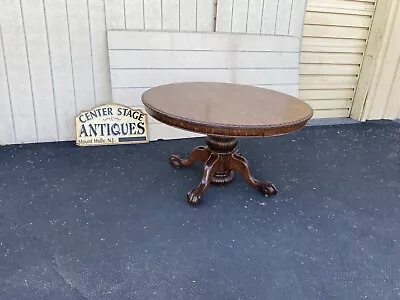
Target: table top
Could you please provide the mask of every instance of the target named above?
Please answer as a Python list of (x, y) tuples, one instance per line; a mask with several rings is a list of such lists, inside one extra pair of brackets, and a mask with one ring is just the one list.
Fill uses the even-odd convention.
[(304, 102), (294, 97), (272, 90), (245, 85), (222, 83), (192, 82), (194, 83), (180, 83), (158, 86), (148, 90), (142, 95), (142, 100), (149, 115), (165, 124), (199, 133), (229, 136), (268, 136), (284, 134), (298, 130), (304, 127), (313, 114), (312, 108)]

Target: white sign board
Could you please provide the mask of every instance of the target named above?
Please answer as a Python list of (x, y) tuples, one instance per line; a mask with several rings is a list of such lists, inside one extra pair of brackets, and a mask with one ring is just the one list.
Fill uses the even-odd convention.
[(106, 104), (94, 108), (89, 111), (81, 112), (76, 118), (76, 144), (79, 146), (89, 146), (108, 145), (127, 144), (144, 143), (148, 142), (147, 115), (139, 109), (135, 109), (119, 104)]

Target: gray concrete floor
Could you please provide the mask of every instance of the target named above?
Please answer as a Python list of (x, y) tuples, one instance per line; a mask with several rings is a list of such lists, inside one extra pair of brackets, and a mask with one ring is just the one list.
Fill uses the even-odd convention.
[(268, 199), (250, 188), (237, 176), (233, 183), (224, 187), (211, 187), (200, 206), (193, 208), (186, 204), (184, 195), (200, 181), (201, 166), (176, 170), (169, 165), (167, 159), (170, 153), (189, 153), (194, 146), (204, 143), (201, 139), (156, 142), (144, 145), (88, 148), (79, 148), (70, 143), (11, 146), (0, 148), (0, 299), (299, 299), (400, 299), (400, 124), (386, 121), (326, 126), (311, 126), (295, 134), (273, 138), (240, 140), (240, 151), (248, 157), (255, 177), (274, 182), (281, 193)]

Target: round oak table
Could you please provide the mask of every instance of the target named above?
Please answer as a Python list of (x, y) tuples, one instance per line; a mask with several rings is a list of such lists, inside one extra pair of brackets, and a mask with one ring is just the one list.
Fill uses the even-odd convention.
[(194, 83), (181, 83), (158, 86), (148, 90), (142, 95), (142, 101), (148, 114), (161, 122), (171, 126), (206, 135), (206, 146), (197, 146), (186, 160), (176, 155), (172, 155), (169, 160), (174, 167), (188, 167), (199, 161), (204, 163), (204, 171), (202, 179), (199, 185), (187, 195), (187, 199), (190, 204), (197, 204), (207, 189), (210, 183), (220, 185), (232, 182), (235, 172), (242, 175), (247, 183), (266, 196), (277, 194), (277, 190), (272, 183), (257, 181), (250, 173), (247, 160), (237, 150), (237, 137), (256, 137), (275, 136), (298, 131), (304, 127), (313, 114), (312, 108), (307, 104), (294, 97), (278, 92), (252, 86), (233, 84), (198, 82)]

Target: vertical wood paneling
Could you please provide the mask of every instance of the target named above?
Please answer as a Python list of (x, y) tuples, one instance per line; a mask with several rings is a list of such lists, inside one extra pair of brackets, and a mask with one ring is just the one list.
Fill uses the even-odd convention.
[(374, 84), (369, 89), (366, 95), (366, 99), (364, 117), (366, 119), (381, 119), (385, 118), (392, 119), (396, 118), (398, 114), (397, 108), (400, 100), (392, 98), (392, 93), (396, 94), (396, 86), (400, 83), (395, 81), (400, 71), (400, 42), (399, 38), (400, 34), (400, 3), (392, 2), (390, 6), (388, 1), (387, 13), (386, 16), (389, 20), (385, 31), (379, 34), (379, 39), (383, 38), (383, 44), (381, 52), (377, 54), (383, 59), (375, 63), (380, 67), (375, 72), (374, 77), (368, 79)]
[[(112, 101), (107, 46), (106, 29), (133, 29), (212, 32), (214, 25), (214, 0), (40, 0), (36, 1), (24, 0), (0, 0), (0, 29), (2, 46), (0, 50), (0, 127), (0, 143), (70, 140), (75, 138), (75, 133), (73, 120), (77, 112), (88, 109), (98, 104), (108, 103)], [(230, 32), (274, 34), (278, 0), (225, 0), (218, 3), (217, 31)], [(216, 76), (220, 73), (225, 76), (223, 70), (209, 75)], [(290, 33), (295, 27), (286, 27)], [(293, 7), (292, 20), (296, 19)], [(167, 74), (166, 81), (170, 79)]]
[(14, 129), (13, 122), (12, 109), (10, 100), (9, 95), (8, 83), (7, 72), (4, 57), (3, 45), (2, 36), (2, 29), (0, 23), (0, 129), (0, 145), (9, 144), (15, 143)]
[(95, 107), (93, 79), (93, 72), (91, 46), (91, 36), (89, 30), (88, 12), (87, 1), (77, 0), (67, 0), (67, 8), (69, 27), (71, 50), (73, 71), (75, 87), (75, 97), (77, 113)]
[(232, 26), (233, 4), (233, 0), (225, 0), (223, 1), (218, 1), (217, 10), (216, 31), (219, 32), (231, 32)]
[(48, 44), (46, 32), (46, 27), (44, 15), (44, 9), (42, 1), (36, 2), (29, 0), (21, 0), (28, 53), (32, 86), (32, 92), (35, 104), (35, 113), (38, 138), (39, 142), (51, 141), (58, 140), (57, 125), (51, 75), (51, 69), (50, 65)]
[(111, 102), (111, 90), (106, 33), (105, 0), (42, 0), (38, 1), (24, 0), (8, 0), (0, 3), (0, 144), (69, 140), (75, 138), (74, 118), (78, 110), (85, 110), (99, 104)]
[(163, 0), (162, 3), (163, 28), (163, 30), (179, 30), (179, 0)]
[(217, 13), (217, 32), (224, 32), (251, 33), (269, 35), (289, 35), (291, 27), (291, 35), (300, 36), (302, 29), (306, 0), (226, 0), (218, 2)]
[(64, 0), (45, 0), (45, 11), (46, 15), (48, 36), (50, 51), (50, 55), (52, 70), (54, 94), (56, 106), (58, 127), (59, 140), (69, 140), (74, 139), (74, 135), (73, 118), (76, 114), (75, 98), (73, 74), (70, 46), (70, 36), (68, 23), (66, 6)]
[(125, 11), (126, 25), (126, 29), (143, 29), (144, 27), (143, 10), (143, 0), (125, 0)]
[[(106, 7), (107, 29), (111, 30), (118, 29), (172, 30), (211, 32), (214, 30), (214, 0), (106, 0)], [(241, 22), (241, 27), (246, 27), (247, 9), (247, 0), (237, 0), (243, 4), (238, 6), (238, 21)], [(240, 16), (239, 11), (244, 4), (246, 11), (246, 16)], [(230, 19), (232, 14), (232, 8), (230, 11)], [(229, 33), (232, 27), (229, 24)]]
[(111, 91), (107, 46), (107, 40), (105, 22), (105, 13), (104, 0), (89, 0), (89, 21), (91, 31), (92, 51), (93, 77), (95, 101), (97, 105), (103, 104), (111, 102)]
[(264, 0), (249, 0), (249, 4), (247, 22), (247, 32), (249, 33), (253, 33), (257, 34), (261, 33), (261, 21), (263, 13), (263, 6)]
[(10, 95), (12, 104), (16, 138), (16, 143), (29, 142), (37, 142), (37, 137), (35, 120), (34, 105), (32, 95), (30, 79), (30, 73), (26, 47), (21, 13), (21, 9), (19, 1), (11, 0), (0, 1), (0, 20), (1, 24), (4, 49), (4, 55), (7, 67), (7, 71)]
[(304, 17), (305, 13), (306, 5), (307, 0), (293, 0), (291, 16), (290, 22), (289, 33), (290, 36), (301, 36), (303, 28)]
[(274, 34), (275, 32), (276, 22), (279, 0), (264, 0), (263, 14), (261, 28), (261, 34)]
[(183, 31), (196, 31), (197, 18), (196, 9), (196, 1), (201, 1), (199, 0), (180, 0), (180, 30)]
[(276, 23), (275, 32), (276, 35), (288, 35), (292, 8), (292, 2), (295, 0), (279, 0), (278, 7)]
[(249, 0), (235, 0), (233, 4), (232, 23), (232, 32), (243, 33), (247, 32), (246, 31), (247, 24), (248, 10)]
[(148, 30), (161, 30), (162, 28), (162, 13), (161, 0), (144, 0), (144, 28)]
[(388, 100), (385, 111), (385, 118), (394, 119), (398, 118), (398, 117), (400, 113), (400, 54), (398, 49), (397, 56), (398, 58), (396, 67), (396, 71), (392, 79), (392, 85), (390, 91)]
[[(351, 109), (351, 117), (356, 120), (365, 121), (368, 116), (372, 103), (371, 99), (375, 98), (374, 95), (379, 85), (379, 79), (384, 60), (388, 56), (384, 53), (380, 54), (388, 48), (388, 44), (391, 39), (390, 33), (397, 10), (393, 8), (399, 4), (392, 1), (378, 1), (375, 5), (365, 6), (362, 11), (363, 15), (366, 13), (373, 17), (373, 21), (370, 29), (368, 41), (365, 51), (361, 69), (358, 79), (357, 87), (355, 91), (353, 102)], [(307, 10), (309, 9), (307, 4)]]
[(125, 11), (124, 0), (105, 0), (106, 10), (106, 19), (107, 29), (125, 29)]
[(197, 31), (202, 32), (212, 32), (214, 29), (214, 0), (197, 0)]
[[(117, 29), (171, 30), (212, 32), (214, 28), (214, 0), (106, 0), (106, 7), (107, 29), (111, 30)], [(247, 0), (237, 0), (245, 5), (247, 10)], [(247, 22), (241, 18), (239, 22)], [(232, 10), (230, 10), (230, 17), (231, 19)], [(247, 11), (244, 17), (247, 18)], [(240, 24), (242, 27), (247, 25)]]

